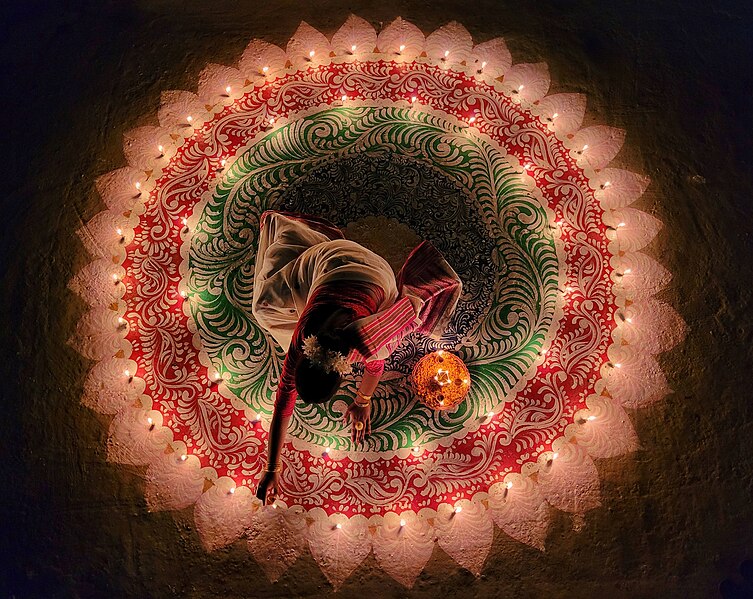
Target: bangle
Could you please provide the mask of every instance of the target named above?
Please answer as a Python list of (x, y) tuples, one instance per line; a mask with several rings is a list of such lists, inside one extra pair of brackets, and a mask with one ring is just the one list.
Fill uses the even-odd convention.
[(269, 463), (266, 468), (266, 472), (271, 473), (273, 473), (279, 471), (280, 467), (280, 463), (277, 463), (274, 467), (270, 467)]
[[(355, 401), (356, 405), (358, 405), (362, 407), (368, 406), (370, 403), (372, 395), (365, 395), (359, 391), (355, 391), (357, 396), (354, 401)], [(359, 396), (364, 401), (360, 402), (358, 400)]]

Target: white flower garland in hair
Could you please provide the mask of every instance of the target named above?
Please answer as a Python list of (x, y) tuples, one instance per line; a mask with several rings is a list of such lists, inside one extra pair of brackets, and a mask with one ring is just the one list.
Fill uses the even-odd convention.
[(315, 336), (311, 335), (304, 339), (303, 346), (304, 355), (314, 364), (320, 366), (326, 373), (335, 372), (341, 375), (351, 374), (352, 368), (346, 357), (342, 353), (330, 350), (326, 350), (319, 344), (318, 340)]

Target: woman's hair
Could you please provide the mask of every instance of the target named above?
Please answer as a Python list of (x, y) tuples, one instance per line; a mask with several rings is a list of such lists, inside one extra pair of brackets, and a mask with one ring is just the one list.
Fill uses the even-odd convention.
[[(350, 323), (349, 312), (341, 310), (336, 306), (326, 304), (318, 307), (308, 314), (303, 339), (309, 335), (315, 335), (322, 349), (335, 351), (347, 356), (354, 345), (345, 332), (345, 326)], [(337, 372), (326, 372), (321, 366), (313, 364), (308, 357), (302, 356), (295, 371), (295, 380), (296, 390), (300, 399), (306, 403), (322, 403), (330, 399), (335, 394), (341, 383), (343, 377)], [(323, 327), (325, 323), (329, 326)]]

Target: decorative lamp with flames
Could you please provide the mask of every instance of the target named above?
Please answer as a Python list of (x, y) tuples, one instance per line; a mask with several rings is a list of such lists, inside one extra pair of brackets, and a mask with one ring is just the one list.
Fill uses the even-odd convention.
[(448, 410), (454, 408), (465, 399), (470, 389), (470, 375), (468, 369), (460, 358), (455, 355), (443, 350), (431, 353), (421, 358), (414, 368), (411, 378), (414, 389), (420, 400), (428, 407), (435, 410)]

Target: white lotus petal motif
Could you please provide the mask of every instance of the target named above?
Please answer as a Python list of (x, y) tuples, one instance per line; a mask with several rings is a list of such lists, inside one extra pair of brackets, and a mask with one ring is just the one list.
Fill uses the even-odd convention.
[(308, 537), (311, 554), (319, 565), (327, 578), (337, 590), (356, 568), (368, 555), (371, 549), (371, 540), (368, 528), (368, 520), (362, 516), (356, 516), (349, 519), (343, 515), (338, 515), (327, 517), (323, 510), (310, 510), (309, 515), (315, 520), (308, 529)]
[(261, 502), (255, 497), (251, 489), (245, 486), (236, 487), (234, 481), (226, 476), (215, 481), (212, 487), (202, 494), (196, 503), (194, 511), (194, 515), (197, 531), (204, 547), (211, 551), (230, 544), (242, 536), (251, 526), (255, 511), (261, 506)]
[(550, 508), (542, 496), (537, 484), (530, 478), (517, 474), (507, 475), (504, 483), (496, 483), (489, 489), (489, 508), (494, 521), (506, 534), (519, 541), (543, 551), (546, 535), (550, 521), (549, 512)]
[(288, 60), (287, 55), (283, 49), (275, 45), (259, 39), (254, 39), (247, 46), (242, 55), (238, 65), (239, 71), (252, 81), (256, 79), (277, 73), (286, 67)]
[[(98, 213), (76, 232), (90, 256), (112, 259), (113, 263), (121, 263), (125, 256), (125, 250), (123, 240), (124, 233), (127, 241), (132, 236), (131, 225), (134, 220), (113, 211), (109, 210)], [(122, 234), (117, 233), (119, 228)]]
[[(161, 417), (157, 414), (145, 409), (131, 409), (127, 408), (116, 414), (110, 426), (107, 448), (108, 460), (117, 463), (133, 465), (142, 465), (158, 461), (162, 458), (168, 443), (172, 440), (172, 436), (168, 428), (161, 426)], [(149, 417), (153, 418), (154, 428), (148, 422)]]
[(547, 96), (538, 101), (538, 113), (540, 119), (559, 135), (563, 137), (576, 131), (580, 128), (585, 115), (586, 105), (586, 95), (575, 93), (561, 93)]
[(462, 508), (460, 512), (453, 511), (453, 507), (443, 503), (437, 513), (434, 524), (439, 545), (443, 550), (459, 564), (477, 576), (479, 575), (490, 549), (493, 538), (493, 526), (491, 518), (484, 506), (479, 502), (473, 502), (466, 500), (460, 500), (455, 506)]
[(644, 407), (661, 399), (671, 391), (667, 384), (665, 376), (654, 357), (650, 355), (640, 354), (631, 350), (629, 346), (611, 347), (609, 353), (612, 366), (604, 366), (609, 370), (606, 387), (610, 394), (620, 402), (624, 407), (635, 408)]
[(512, 99), (519, 102), (533, 103), (543, 98), (549, 89), (550, 85), (550, 77), (547, 63), (521, 63), (513, 66), (504, 74), (503, 86)]
[(603, 125), (595, 125), (582, 129), (573, 135), (572, 143), (573, 153), (580, 166), (587, 164), (594, 169), (601, 169), (608, 165), (619, 152), (624, 142), (625, 136), (625, 130)]
[(249, 551), (271, 581), (275, 582), (298, 558), (305, 551), (307, 544), (307, 525), (304, 516), (300, 513), (288, 509), (278, 500), (276, 509), (271, 506), (264, 506), (255, 513), (248, 536), (248, 543)]
[(444, 62), (458, 64), (468, 59), (471, 53), (473, 46), (472, 37), (465, 27), (454, 21), (441, 27), (432, 33), (426, 38), (425, 47), (427, 57), (437, 62)]
[[(169, 135), (167, 131), (157, 126), (143, 126), (124, 132), (123, 149), (126, 160), (136, 171), (146, 171), (152, 169), (156, 160), (164, 153), (158, 149), (165, 137)], [(116, 185), (110, 190), (108, 185), (107, 176), (125, 169), (119, 169), (100, 177), (97, 181), (97, 189), (109, 207), (118, 210), (126, 210), (132, 203), (133, 191), (133, 184), (144, 177), (143, 172), (132, 174), (124, 173), (124, 183), (130, 183), (130, 185)], [(111, 200), (109, 191), (114, 192)]]
[[(124, 167), (99, 176), (95, 184), (98, 192), (107, 206), (112, 210), (118, 212), (124, 212), (131, 209), (138, 200), (139, 192), (135, 185), (141, 185), (145, 178), (144, 172), (131, 167)], [(144, 139), (151, 136), (143, 135), (139, 136), (139, 132), (144, 129), (154, 130), (154, 140), (158, 139), (155, 133), (161, 130), (157, 127), (143, 127), (138, 129), (127, 132), (123, 138), (127, 140), (129, 135), (133, 140), (140, 139), (130, 147), (130, 153), (136, 153), (136, 145), (141, 146), (145, 144)], [(153, 150), (156, 155), (157, 146), (156, 141)]]
[(615, 229), (610, 236), (612, 243), (617, 245), (617, 252), (635, 252), (643, 248), (654, 239), (662, 227), (662, 222), (656, 218), (645, 212), (629, 207), (623, 207), (604, 214), (604, 222)]
[(421, 30), (413, 24), (398, 17), (381, 32), (377, 36), (377, 44), (379, 51), (389, 55), (389, 58), (398, 62), (411, 61), (418, 57), (424, 51), (425, 43), (425, 37)]
[(576, 424), (575, 434), (578, 445), (583, 447), (593, 458), (607, 458), (635, 451), (638, 447), (638, 438), (631, 422), (624, 410), (614, 398), (603, 396), (592, 396), (587, 399), (588, 410), (576, 416), (580, 416), (582, 421)]
[(599, 506), (600, 502), (600, 494), (598, 473), (592, 459), (588, 454), (585, 449), (571, 443), (562, 443), (558, 446), (554, 445), (557, 455), (556, 459), (542, 460), (538, 473), (538, 483), (542, 494), (548, 503), (554, 507), (563, 511), (581, 513)]
[(94, 360), (101, 360), (109, 358), (116, 354), (123, 345), (123, 337), (125, 333), (121, 328), (118, 319), (121, 315), (116, 311), (107, 307), (94, 307), (82, 316), (77, 324), (76, 332), (71, 338), (70, 343), (83, 355)]
[(112, 277), (123, 270), (114, 264), (111, 259), (101, 258), (90, 263), (81, 269), (69, 283), (69, 288), (91, 306), (107, 306), (122, 297), (125, 289), (122, 285), (115, 285)]
[(650, 182), (649, 177), (621, 169), (613, 168), (604, 168), (595, 175), (591, 180), (592, 187), (595, 191), (595, 195), (605, 209), (619, 208), (633, 203), (644, 193)]
[(199, 460), (196, 456), (186, 454), (185, 444), (176, 443), (177, 449), (174, 453), (163, 453), (158, 460), (152, 462), (147, 470), (146, 476), (145, 495), (148, 507), (151, 511), (172, 510), (179, 510), (193, 505), (200, 497), (204, 489), (208, 477), (212, 476), (213, 470), (201, 468)]
[(632, 303), (622, 310), (622, 317), (626, 319), (621, 322), (619, 329), (615, 331), (615, 338), (634, 347), (637, 352), (648, 353), (654, 355), (668, 350), (680, 343), (685, 337), (686, 325), (674, 309), (665, 303), (651, 298), (646, 298)]
[(630, 271), (621, 277), (616, 277), (617, 281), (626, 297), (636, 300), (651, 297), (666, 287), (671, 279), (671, 273), (652, 258), (640, 252), (626, 254), (614, 259), (615, 265), (623, 271)]
[(331, 49), (330, 43), (323, 34), (305, 22), (301, 22), (298, 28), (289, 41), (286, 50), (289, 59), (294, 68), (300, 68), (312, 64), (320, 64), (329, 61)]
[(493, 78), (497, 78), (505, 74), (512, 64), (512, 58), (510, 53), (503, 38), (495, 38), (477, 45), (473, 48), (469, 57), (467, 60), (467, 64), (476, 70)]
[(180, 126), (184, 128), (188, 128), (202, 121), (206, 112), (206, 108), (197, 95), (190, 92), (177, 90), (163, 91), (161, 97), (161, 103), (158, 112), (158, 119), (161, 127), (168, 128), (174, 128)]
[(332, 51), (337, 55), (356, 55), (375, 52), (377, 42), (377, 35), (375, 30), (372, 25), (362, 18), (351, 14), (343, 25), (333, 36), (331, 42)]
[[(209, 64), (200, 72), (197, 94), (200, 100), (207, 104), (213, 104), (217, 102), (241, 91), (245, 82), (245, 77), (238, 69), (218, 64)], [(226, 90), (230, 86), (230, 93)]]
[(373, 549), (375, 557), (381, 568), (393, 578), (408, 588), (412, 587), (416, 579), (431, 556), (434, 548), (434, 541), (433, 530), (429, 525), (426, 519), (418, 516), (412, 511), (407, 511), (400, 514), (390, 513), (386, 514), (373, 537)]
[(131, 380), (124, 372), (135, 372), (136, 364), (133, 360), (112, 357), (99, 362), (92, 367), (88, 374), (84, 384), (82, 403), (88, 407), (104, 414), (115, 414), (128, 407), (140, 396), (143, 390), (143, 381), (136, 379)]

